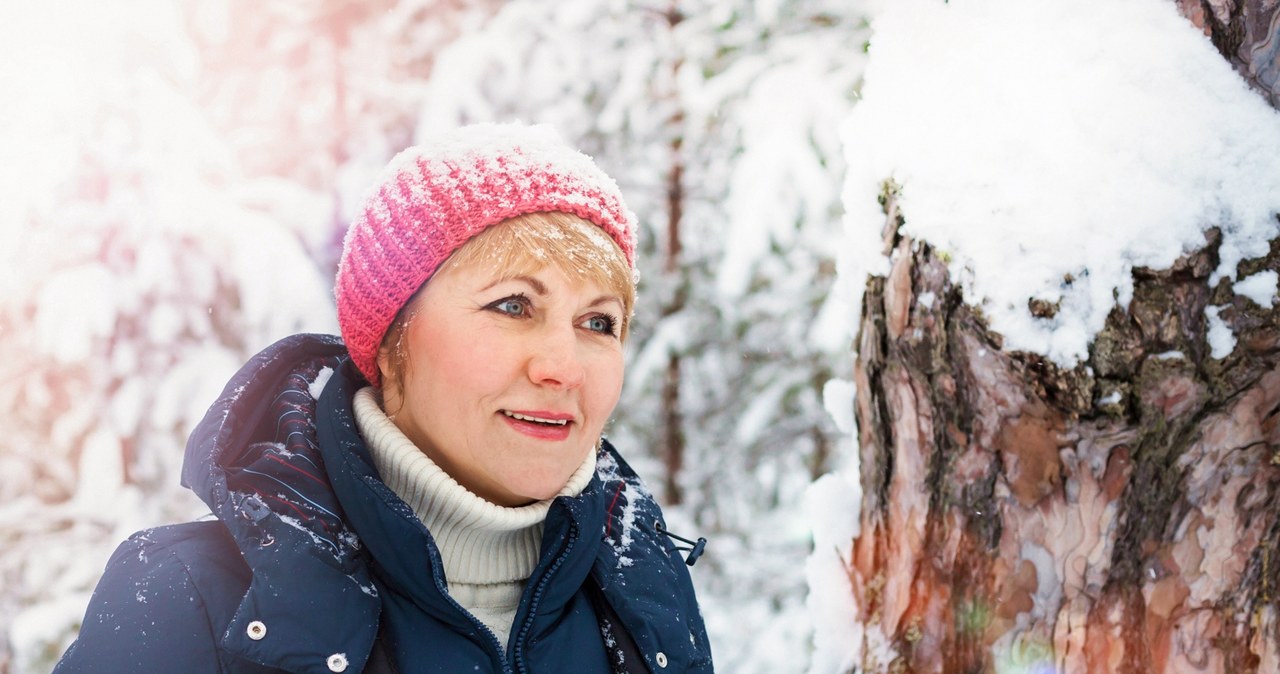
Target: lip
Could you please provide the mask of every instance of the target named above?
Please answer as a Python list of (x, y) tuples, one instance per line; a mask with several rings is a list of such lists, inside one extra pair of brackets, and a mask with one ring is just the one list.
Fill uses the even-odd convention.
[(559, 412), (543, 410), (530, 410), (504, 409), (503, 412), (553, 421), (567, 421), (572, 422), (575, 417), (571, 414)]
[[(562, 441), (568, 438), (575, 423), (573, 415), (563, 413), (541, 410), (503, 410), (498, 413), (502, 420), (514, 430), (526, 436), (541, 440), (556, 441)], [(506, 413), (511, 413), (529, 417), (554, 421), (567, 421), (562, 426), (552, 426), (513, 418)]]

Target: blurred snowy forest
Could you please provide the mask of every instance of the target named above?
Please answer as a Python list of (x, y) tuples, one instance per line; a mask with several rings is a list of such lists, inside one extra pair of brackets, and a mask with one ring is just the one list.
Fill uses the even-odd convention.
[(241, 361), (281, 336), (300, 331), (337, 332), (330, 285), (343, 233), (365, 186), (392, 155), (429, 129), (482, 120), (549, 123), (616, 178), (641, 223), (641, 289), (624, 396), (609, 432), (668, 504), (673, 530), (710, 537), (710, 551), (694, 570), (720, 669), (735, 672), (801, 671), (808, 666), (811, 636), (803, 568), (811, 543), (801, 503), (810, 481), (832, 469), (849, 441), (823, 409), (824, 386), (850, 367), (848, 306), (831, 299), (844, 160), (837, 129), (855, 101), (869, 32), (861, 3), (820, 0), (515, 0), (274, 0), (270, 2), (137, 0), (128, 2), (6, 3), (0, 15), (0, 350), (6, 387), (0, 388), (0, 634), (0, 673), (46, 672), (74, 635), (98, 575), (115, 545), (138, 528), (198, 517), (207, 510), (177, 483), (185, 436)]
[[(623, 397), (608, 433), (663, 500), (673, 531), (709, 537), (708, 552), (692, 570), (721, 672), (877, 671), (924, 660), (947, 626), (884, 618), (943, 603), (949, 586), (914, 583), (919, 555), (859, 568), (854, 551), (882, 534), (863, 522), (924, 522), (926, 508), (956, 506), (916, 488), (939, 474), (896, 456), (887, 462), (853, 438), (856, 399), (862, 438), (900, 432), (862, 420), (893, 413), (909, 424), (932, 421), (907, 397), (889, 399), (851, 383), (861, 366), (883, 356), (876, 344), (851, 351), (859, 321), (895, 332), (908, 355), (961, 305), (992, 333), (990, 347), (1090, 379), (1103, 322), (1128, 318), (1139, 272), (1148, 275), (1217, 240), (1203, 283), (1217, 290), (1189, 319), (1196, 349), (1152, 348), (1151, 360), (1216, 368), (1257, 347), (1247, 316), (1280, 316), (1280, 10), (1274, 0), (138, 0), (115, 2), (14, 0), (0, 9), (0, 423), (0, 674), (45, 673), (70, 642), (109, 552), (135, 529), (199, 517), (207, 510), (177, 483), (186, 434), (243, 360), (278, 338), (299, 331), (336, 332), (331, 283), (342, 236), (364, 190), (388, 159), (429, 130), (472, 122), (517, 120), (550, 124), (615, 177), (638, 219), (641, 282)], [(1046, 621), (1069, 608), (1054, 571), (1080, 550), (1047, 527), (1056, 559), (1012, 526), (1004, 539), (1027, 603), (999, 601), (1026, 616), (998, 638), (1045, 646)], [(1002, 672), (1053, 671), (1046, 646), (1019, 661), (984, 646), (967, 655)], [(1081, 400), (1089, 415), (1124, 412), (1121, 388)], [(882, 499), (864, 484), (893, 472), (914, 498)], [(1032, 520), (1045, 508), (990, 491), (1001, 512)], [(889, 550), (919, 552), (921, 534), (881, 536)], [(1280, 494), (1280, 458), (1271, 458), (1258, 484)], [(866, 288), (893, 312), (860, 316)], [(974, 610), (950, 627), (1003, 625)], [(1051, 470), (1052, 499), (1078, 498)], [(1261, 622), (1280, 645), (1280, 607)], [(928, 280), (906, 271), (916, 258), (932, 260)], [(993, 516), (990, 507), (943, 522)]]

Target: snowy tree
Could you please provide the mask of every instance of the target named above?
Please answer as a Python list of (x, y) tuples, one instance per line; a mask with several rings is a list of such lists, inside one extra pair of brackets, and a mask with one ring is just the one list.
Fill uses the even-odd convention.
[(10, 51), (0, 83), (7, 103), (0, 129), (6, 172), (0, 219), (0, 339), (7, 384), (0, 396), (0, 414), (7, 428), (0, 445), (0, 519), (5, 545), (0, 554), (3, 596), (1, 670), (18, 672), (47, 671), (71, 639), (108, 554), (129, 532), (147, 526), (194, 517), (205, 510), (177, 481), (186, 434), (241, 361), (274, 339), (299, 330), (333, 330), (329, 285), (313, 267), (303, 244), (328, 223), (324, 197), (296, 184), (248, 185), (230, 151), (191, 102), (198, 78), (198, 61), (172, 5), (152, 1), (117, 8), (82, 2), (64, 15), (19, 5), (6, 10), (4, 44)]
[[(908, 0), (876, 17), (863, 99), (847, 122), (847, 293), (862, 298), (853, 374), (859, 449), (854, 466), (814, 488), (822, 512), (841, 507), (849, 520), (826, 515), (809, 574), (836, 597), (810, 601), (821, 626), (817, 671), (968, 672), (1272, 672), (1280, 670), (1280, 622), (1277, 615), (1280, 463), (1280, 297), (1280, 116), (1263, 101), (1274, 99), (1275, 2), (1180, 3), (1195, 26), (1161, 0), (1059, 3)], [(1225, 54), (1257, 90), (1252, 92), (1217, 52)]]
[[(660, 418), (685, 441), (685, 457), (678, 473), (668, 464), (669, 493), (682, 497), (693, 527), (712, 535), (713, 548), (698, 576), (719, 663), (728, 671), (796, 671), (806, 664), (809, 627), (804, 619), (801, 562), (811, 545), (800, 502), (810, 480), (828, 470), (839, 434), (822, 407), (822, 389), (845, 361), (847, 345), (836, 328), (845, 305), (831, 294), (840, 208), (835, 190), (844, 171), (836, 123), (849, 111), (862, 67), (863, 22), (856, 7), (802, 3), (758, 3), (688, 30), (689, 67), (706, 79), (690, 77), (683, 85), (690, 124), (682, 141), (688, 153), (684, 260), (677, 277), (683, 303), (657, 324), (657, 339), (642, 345), (635, 360), (629, 423), (641, 445), (671, 450), (672, 444), (649, 430), (646, 406), (669, 399), (656, 386), (677, 381), (680, 416)], [(646, 366), (664, 352), (668, 356), (665, 372)]]
[(316, 238), (304, 243), (325, 272), (333, 272), (342, 235), (372, 178), (398, 150), (410, 145), (437, 52), (495, 10), (496, 3), (449, 0), (376, 1), (336, 0), (278, 0), (266, 3), (225, 2), (186, 2), (185, 25), (203, 61), (194, 97), (220, 138), (224, 138), (242, 172), (269, 195), (277, 184), (295, 184), (327, 196), (332, 227), (315, 231)]

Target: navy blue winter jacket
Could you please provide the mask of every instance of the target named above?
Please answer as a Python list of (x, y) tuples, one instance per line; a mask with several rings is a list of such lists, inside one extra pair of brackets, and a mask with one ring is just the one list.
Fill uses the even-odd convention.
[(597, 474), (578, 498), (557, 497), (546, 519), (541, 555), (517, 610), (509, 648), (447, 595), (441, 557), (429, 531), (379, 478), (353, 419), (352, 397), (365, 384), (337, 337), (299, 335), (284, 339), (253, 358), (235, 376), (189, 439), (182, 480), (209, 505), (217, 519), (150, 529), (134, 535), (116, 550), (93, 596), (78, 637), (55, 670), (55, 674), (124, 672), (221, 673), (314, 672), (612, 672), (620, 654), (627, 671), (712, 672), (710, 650), (687, 569), (669, 539), (654, 530), (662, 514), (639, 479), (606, 442), (599, 453)]

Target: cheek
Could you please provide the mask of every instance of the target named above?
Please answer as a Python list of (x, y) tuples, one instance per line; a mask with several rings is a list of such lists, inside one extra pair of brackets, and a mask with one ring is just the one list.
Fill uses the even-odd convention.
[(507, 344), (487, 330), (437, 330), (425, 330), (421, 340), (416, 343), (424, 361), (431, 363), (431, 383), (442, 402), (450, 406), (462, 405), (478, 396), (483, 397), (499, 393), (508, 386), (513, 376), (512, 372), (517, 361)]
[(456, 389), (457, 382), (467, 382), (458, 375), (465, 372), (471, 363), (464, 361), (469, 355), (467, 350), (459, 350), (448, 332), (431, 325), (428, 321), (418, 320), (412, 327), (406, 345), (410, 351), (409, 359), (412, 363), (406, 374), (406, 398), (426, 407), (430, 410), (450, 402), (449, 389)]
[(624, 375), (624, 367), (622, 354), (610, 354), (596, 363), (592, 373), (592, 385), (590, 393), (591, 404), (597, 413), (606, 416), (612, 413), (619, 399), (621, 393)]

